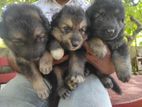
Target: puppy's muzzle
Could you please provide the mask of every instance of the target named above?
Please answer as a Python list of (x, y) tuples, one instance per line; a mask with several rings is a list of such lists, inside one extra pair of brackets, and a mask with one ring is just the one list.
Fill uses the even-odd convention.
[(106, 28), (103, 30), (105, 34), (111, 36), (109, 37), (113, 37), (114, 36), (116, 32), (115, 28)]
[(80, 41), (72, 41), (72, 46), (74, 47), (78, 47), (80, 45)]
[(72, 48), (70, 49), (74, 51), (75, 50), (79, 49), (82, 45), (84, 41), (82, 37), (77, 37), (79, 38), (74, 37), (76, 38), (72, 38), (70, 42)]
[(107, 28), (106, 33), (109, 33), (107, 34), (111, 36), (115, 33), (115, 29), (111, 28), (113, 29), (108, 29)]
[(114, 27), (106, 27), (108, 28), (104, 28), (100, 30), (101, 32), (102, 37), (103, 37), (107, 40), (111, 40), (115, 39), (118, 35), (118, 30)]

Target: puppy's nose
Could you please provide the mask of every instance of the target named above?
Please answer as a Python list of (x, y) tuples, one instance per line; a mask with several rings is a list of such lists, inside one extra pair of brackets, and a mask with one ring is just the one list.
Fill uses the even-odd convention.
[(80, 42), (78, 41), (72, 41), (73, 48), (74, 47), (75, 47), (79, 46)]
[(111, 36), (115, 33), (115, 29), (107, 29), (106, 32)]

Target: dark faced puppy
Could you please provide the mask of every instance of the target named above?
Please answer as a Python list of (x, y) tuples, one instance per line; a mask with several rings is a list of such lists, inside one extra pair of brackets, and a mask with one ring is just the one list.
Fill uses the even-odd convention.
[[(59, 44), (64, 48), (65, 52), (66, 52), (70, 55), (69, 62), (67, 69), (68, 73), (65, 79), (67, 81), (65, 81), (70, 89), (71, 90), (73, 90), (76, 86), (79, 83), (84, 81), (84, 67), (85, 59), (82, 52), (81, 54), (80, 51), (76, 51), (81, 47), (83, 43), (86, 39), (87, 38), (86, 34), (87, 20), (84, 10), (82, 8), (74, 6), (65, 6), (60, 12), (54, 15), (53, 20), (51, 24), (52, 30), (52, 34)], [(64, 90), (61, 90), (61, 94), (59, 93), (62, 96), (64, 94)], [(64, 68), (64, 70), (62, 72), (66, 70)], [(55, 45), (54, 48), (55, 50)]]
[(124, 34), (123, 36), (124, 26), (124, 9), (121, 0), (95, 0), (94, 4), (90, 7), (88, 8), (87, 13), (88, 17), (90, 21), (90, 26), (88, 30), (90, 34), (89, 35), (89, 42), (90, 46), (93, 50), (95, 55), (99, 56), (101, 58), (105, 56), (107, 52), (106, 48), (104, 44), (105, 42), (109, 48), (112, 54), (112, 59), (115, 66), (117, 75), (120, 80), (124, 82), (126, 82), (130, 79), (131, 71), (131, 64), (130, 57), (128, 52), (128, 48), (124, 40), (123, 41)]
[(120, 39), (120, 37), (124, 38), (123, 37), (122, 33), (123, 35), (124, 25), (124, 9), (122, 5), (121, 0), (96, 0), (94, 4), (87, 10), (87, 14), (88, 14), (91, 21), (91, 26), (90, 28), (91, 34), (94, 34), (102, 39), (107, 41), (108, 40), (113, 40), (119, 36)]
[(46, 50), (46, 45), (48, 37), (48, 32), (50, 27), (48, 21), (43, 14), (36, 6), (32, 5), (25, 4), (21, 4), (17, 5), (15, 4), (7, 7), (5, 11), (3, 12), (2, 17), (2, 21), (0, 24), (0, 34), (3, 39), (5, 43), (11, 50), (15, 56), (15, 59), (21, 73), (23, 73), (32, 83), (33, 87), (37, 92), (39, 97), (43, 98), (44, 99), (48, 97), (49, 91), (49, 90), (44, 81), (39, 71), (38, 66), (38, 62), (41, 56), (42, 57), (43, 56)]

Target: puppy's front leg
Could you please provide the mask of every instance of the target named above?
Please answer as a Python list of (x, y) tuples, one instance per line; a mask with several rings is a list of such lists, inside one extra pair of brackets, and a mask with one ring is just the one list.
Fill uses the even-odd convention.
[(22, 58), (17, 58), (16, 60), (21, 74), (22, 73), (32, 84), (33, 88), (37, 93), (40, 98), (45, 99), (49, 96), (50, 88), (51, 88), (50, 84), (48, 84), (46, 85), (45, 81), (44, 81), (42, 76), (38, 70), (34, 62), (30, 62)]
[(70, 96), (70, 92), (72, 92), (65, 86), (63, 78), (64, 71), (61, 67), (57, 66), (54, 67), (54, 72), (56, 76), (57, 80), (57, 92), (60, 97), (65, 98), (69, 96)]
[(97, 38), (92, 38), (92, 39), (88, 41), (89, 46), (92, 50), (94, 54), (95, 55), (99, 58), (104, 58), (107, 53), (107, 49), (106, 46), (101, 39)]
[(112, 59), (115, 66), (116, 72), (117, 75), (120, 80), (124, 82), (128, 82), (130, 78), (132, 69), (131, 64), (130, 56), (128, 52), (128, 48), (125, 42), (124, 44), (117, 49), (112, 52)]
[(79, 83), (84, 82), (85, 78), (84, 80), (84, 74), (85, 70), (84, 69), (86, 60), (83, 53), (79, 52), (72, 52), (70, 56), (69, 65), (68, 72), (69, 70), (69, 72), (66, 78), (66, 83), (70, 89), (70, 90), (74, 90), (78, 85)]
[(39, 64), (39, 68), (41, 73), (45, 74), (49, 74), (52, 70), (53, 64), (53, 58), (51, 54), (47, 51), (46, 51), (40, 59)]
[(48, 82), (48, 85), (46, 81), (45, 82), (42, 76), (36, 67), (37, 66), (33, 63), (31, 63), (31, 66), (30, 64), (33, 73), (31, 77), (29, 79), (31, 80), (33, 87), (33, 88), (37, 93), (39, 97), (43, 99), (47, 99), (50, 93), (51, 86)]
[(50, 47), (48, 48), (50, 48), (50, 52), (52, 56), (55, 60), (59, 60), (63, 57), (64, 53), (64, 50), (61, 46), (56, 40), (52, 40), (50, 43)]

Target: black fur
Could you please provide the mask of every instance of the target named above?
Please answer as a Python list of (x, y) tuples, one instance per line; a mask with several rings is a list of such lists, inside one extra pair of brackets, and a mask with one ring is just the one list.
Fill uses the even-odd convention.
[(130, 79), (131, 71), (131, 67), (130, 56), (128, 50), (128, 48), (123, 38), (124, 36), (123, 31), (124, 33), (124, 23), (125, 15), (124, 8), (122, 4), (121, 0), (95, 0), (94, 4), (87, 9), (86, 13), (89, 19), (90, 23), (89, 27), (88, 28), (89, 37), (87, 38), (89, 39), (88, 41), (94, 38), (98, 38), (102, 40), (109, 48), (112, 54), (112, 60), (114, 64), (116, 71), (118, 77), (121, 81), (126, 82)]

